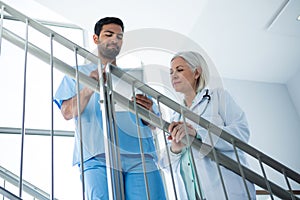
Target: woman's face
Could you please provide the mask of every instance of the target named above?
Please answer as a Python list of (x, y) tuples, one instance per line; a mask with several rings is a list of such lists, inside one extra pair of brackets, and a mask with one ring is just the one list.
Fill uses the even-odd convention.
[(199, 77), (199, 73), (198, 70), (193, 71), (189, 66), (187, 62), (182, 58), (180, 57), (176, 57), (176, 58), (172, 60), (171, 65), (170, 71), (171, 83), (176, 92), (187, 93), (192, 91), (195, 92), (196, 90), (196, 82)]

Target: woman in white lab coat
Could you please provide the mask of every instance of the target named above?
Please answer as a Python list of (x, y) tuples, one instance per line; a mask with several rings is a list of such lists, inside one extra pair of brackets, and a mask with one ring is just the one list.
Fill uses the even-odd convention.
[[(202, 140), (202, 142), (207, 144), (212, 145), (222, 153), (236, 161), (234, 150), (230, 144), (213, 134), (212, 143), (209, 137), (207, 130), (186, 118), (186, 128), (181, 114), (175, 112), (172, 117), (169, 128), (170, 136), (170, 145), (168, 149), (170, 153), (170, 158), (174, 173), (174, 177), (177, 189), (177, 195), (182, 199), (199, 199), (218, 200), (226, 198), (218, 171), (216, 163), (205, 155), (201, 154), (199, 149), (191, 148), (182, 141), (188, 133), (190, 141), (194, 139)], [(209, 77), (209, 70), (206, 61), (199, 53), (190, 51), (186, 52), (178, 52), (171, 60), (170, 74), (172, 85), (176, 92), (183, 94), (183, 104), (192, 111), (236, 137), (245, 142), (249, 140), (250, 135), (245, 114), (232, 98), (228, 92), (220, 88), (210, 89), (207, 88)], [(242, 177), (227, 169), (221, 166), (221, 171), (225, 185), (227, 196), (229, 200), (235, 200), (249, 199)], [(169, 169), (167, 155), (165, 151), (160, 162), (161, 166), (165, 169)], [(253, 184), (247, 181), (248, 190), (251, 199), (255, 199), (255, 189)], [(244, 153), (238, 150), (240, 161), (244, 166), (248, 166)], [(186, 189), (182, 194), (182, 187)], [(194, 162), (191, 161), (194, 156)]]

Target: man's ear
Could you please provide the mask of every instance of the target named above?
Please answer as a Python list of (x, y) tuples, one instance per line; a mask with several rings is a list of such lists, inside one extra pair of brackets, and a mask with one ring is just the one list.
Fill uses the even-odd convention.
[(99, 37), (95, 34), (93, 36), (94, 43), (97, 44), (98, 44), (99, 40), (98, 41)]

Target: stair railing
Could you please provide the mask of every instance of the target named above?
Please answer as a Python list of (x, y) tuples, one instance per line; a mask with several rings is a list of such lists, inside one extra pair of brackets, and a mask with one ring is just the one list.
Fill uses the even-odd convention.
[[(24, 189), (25, 192), (33, 197), (37, 199), (44, 200), (49, 200), (50, 194), (47, 193), (41, 189), (34, 185), (26, 181), (23, 181)], [(15, 174), (1, 166), (0, 167), (0, 177), (4, 180), (8, 182), (13, 185), (13, 186), (18, 187), (19, 183), (19, 177)], [(10, 199), (15, 200), (20, 200), (21, 198), (5, 189), (5, 187), (1, 187), (0, 185), (0, 193), (4, 196)]]
[[(292, 193), (290, 179), (300, 184), (300, 175), (296, 172), (277, 161), (246, 143), (235, 137), (226, 131), (194, 113), (190, 111), (185, 107), (177, 103), (173, 100), (156, 91), (149, 86), (139, 81), (119, 68), (114, 66), (110, 65), (110, 72), (114, 75), (131, 85), (138, 86), (138, 89), (150, 96), (154, 98), (160, 103), (179, 113), (183, 113), (184, 117), (190, 120), (211, 132), (232, 145), (234, 150), (238, 149), (253, 157), (260, 164), (264, 177), (258, 174), (252, 170), (242, 165), (239, 160), (239, 156), (236, 152), (237, 161), (235, 161), (223, 154), (213, 147), (198, 140), (194, 140), (192, 144), (196, 149), (200, 149), (200, 153), (209, 157), (221, 165), (236, 173), (245, 179), (268, 191), (271, 197), (274, 195), (283, 199), (300, 199)], [(154, 114), (146, 110), (141, 107), (140, 110), (135, 111), (132, 103), (128, 100), (116, 93), (113, 94), (117, 101), (124, 106), (129, 106), (129, 108), (133, 113), (138, 112), (140, 117), (167, 133), (169, 124), (168, 122), (160, 118)], [(280, 187), (268, 179), (265, 173), (265, 169), (264, 164), (280, 173), (286, 181), (287, 186), (287, 190)]]
[[(158, 92), (115, 66), (110, 65), (106, 68), (109, 69), (108, 76), (113, 75), (120, 78), (124, 81), (131, 85), (133, 89), (137, 88), (146, 94), (157, 100), (158, 104), (161, 103), (175, 111), (183, 114), (184, 118), (188, 119), (208, 130), (209, 133), (216, 134), (222, 139), (231, 144), (236, 153), (237, 149), (237, 148), (256, 159), (260, 165), (262, 170), (263, 176), (244, 166), (240, 163), (238, 154), (236, 154), (237, 162), (223, 154), (213, 147), (198, 140), (196, 140), (190, 145), (201, 150), (199, 151), (215, 161), (218, 166), (223, 166), (238, 174), (245, 180), (247, 180), (268, 191), (272, 200), (274, 195), (283, 199), (300, 199), (291, 192), (292, 190), (290, 180), (300, 183), (300, 175), (294, 171), (235, 137), (229, 133), (192, 112), (188, 110), (171, 99)], [(109, 100), (109, 95), (113, 96), (112, 102), (115, 101), (154, 126), (166, 133), (169, 123), (160, 117), (137, 105), (129, 99), (114, 91), (112, 85), (101, 84), (85, 75), (38, 47), (20, 37), (3, 27), (3, 12), (7, 12), (18, 19), (42, 33), (48, 36), (77, 54), (82, 56), (93, 63), (98, 64), (99, 58), (81, 47), (35, 21), (22, 14), (0, 1), (1, 11), (1, 25), (0, 36), (24, 50), (25, 46), (27, 51), (47, 63), (51, 60), (52, 66), (67, 75), (75, 79), (79, 82), (89, 87), (98, 93), (107, 91), (101, 95), (106, 95)], [(264, 164), (277, 171), (285, 178), (288, 190), (277, 185), (268, 179), (265, 173), (265, 169)], [(114, 109), (114, 103), (107, 103), (106, 109)], [(219, 178), (222, 178), (221, 173)], [(85, 198), (83, 194), (83, 199)]]

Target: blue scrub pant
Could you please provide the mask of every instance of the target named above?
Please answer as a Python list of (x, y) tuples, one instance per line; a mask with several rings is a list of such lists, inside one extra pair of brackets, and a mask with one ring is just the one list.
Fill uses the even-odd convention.
[[(103, 154), (92, 158), (84, 162), (85, 191), (87, 200), (109, 200), (108, 192), (106, 168), (105, 158)], [(144, 178), (143, 167), (142, 162), (140, 156), (125, 155), (121, 155), (122, 169), (125, 197), (126, 200), (140, 200), (147, 199), (147, 196)], [(159, 172), (155, 162), (151, 156), (145, 154), (145, 159), (148, 183), (148, 187), (150, 195), (150, 199), (157, 200), (165, 200), (166, 198), (161, 176)]]

